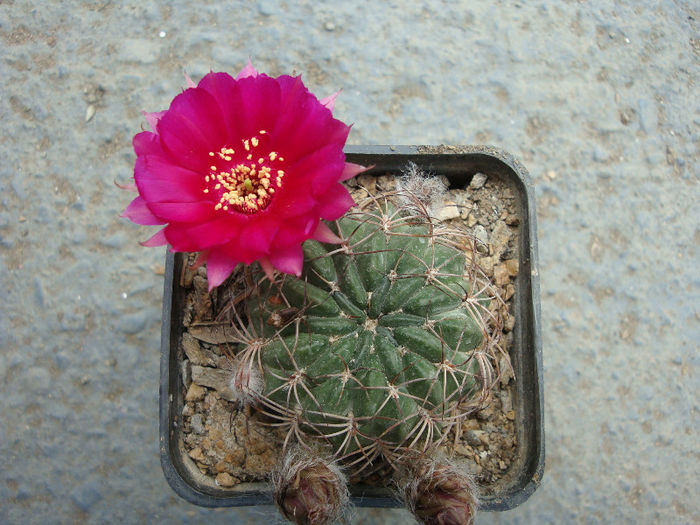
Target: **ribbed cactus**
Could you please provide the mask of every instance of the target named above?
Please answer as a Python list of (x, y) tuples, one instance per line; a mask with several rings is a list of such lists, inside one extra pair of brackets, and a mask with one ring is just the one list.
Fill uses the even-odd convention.
[[(449, 428), (477, 406), (490, 386), (488, 308), (491, 298), (468, 254), (475, 252), (470, 236), (436, 224), (422, 210), (418, 200), (397, 205), (390, 200), (371, 199), (330, 226), (345, 241), (340, 247), (308, 240), (304, 245), (304, 271), (300, 278), (284, 276), (272, 284), (261, 276), (253, 276), (245, 331), (248, 338), (242, 365), (252, 372), (262, 368), (264, 387), (258, 380), (255, 394), (265, 411), (289, 427), (288, 439), (304, 442), (313, 435), (332, 448), (333, 453), (355, 469), (361, 470), (381, 456), (392, 464), (408, 450), (425, 450), (441, 440)], [(238, 373), (237, 389), (245, 391), (247, 386)]]

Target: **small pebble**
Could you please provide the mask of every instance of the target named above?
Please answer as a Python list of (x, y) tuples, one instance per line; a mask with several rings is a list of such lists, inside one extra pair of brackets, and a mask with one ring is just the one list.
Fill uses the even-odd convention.
[(217, 485), (225, 488), (229, 488), (241, 482), (226, 472), (221, 472), (216, 477), (216, 481)]
[(473, 190), (481, 189), (484, 185), (487, 179), (487, 176), (481, 173), (476, 173), (473, 177), (468, 187)]
[(200, 401), (204, 399), (206, 393), (206, 389), (196, 383), (192, 383), (189, 388), (185, 397), (185, 400), (189, 402), (192, 401)]

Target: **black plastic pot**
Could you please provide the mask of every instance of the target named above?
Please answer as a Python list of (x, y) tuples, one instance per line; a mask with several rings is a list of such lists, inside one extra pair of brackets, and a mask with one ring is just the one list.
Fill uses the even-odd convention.
[[(490, 147), (474, 146), (440, 147), (400, 146), (347, 146), (346, 151), (347, 161), (365, 165), (376, 165), (370, 173), (398, 172), (409, 160), (435, 174), (447, 176), (453, 185), (464, 187), (475, 173), (480, 172), (510, 185), (517, 199), (520, 223), (519, 270), (515, 283), (514, 312), (516, 319), (511, 357), (516, 379), (513, 403), (515, 412), (518, 455), (507, 476), (498, 481), (496, 494), (483, 499), (482, 509), (489, 511), (508, 510), (524, 502), (539, 486), (544, 468), (543, 390), (542, 377), (539, 280), (537, 268), (537, 243), (533, 189), (528, 173), (521, 164), (508, 154)], [(179, 276), (184, 260), (182, 254), (168, 253), (166, 262), (161, 350), (160, 416), (160, 440), (161, 462), (165, 476), (174, 491), (189, 502), (206, 507), (226, 507), (273, 504), (265, 483), (243, 483), (230, 489), (221, 488), (199, 471), (187, 454), (179, 432), (184, 395), (178, 359), (178, 346), (183, 330), (182, 315), (185, 293), (174, 276)], [(389, 489), (363, 486), (351, 486), (354, 504), (366, 507), (397, 507), (402, 505), (391, 496)]]

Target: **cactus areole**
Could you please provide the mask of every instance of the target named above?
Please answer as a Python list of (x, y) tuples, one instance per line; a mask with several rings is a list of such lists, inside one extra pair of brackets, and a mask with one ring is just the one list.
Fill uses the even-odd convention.
[(313, 435), (331, 446), (337, 458), (359, 458), (351, 463), (364, 466), (380, 455), (387, 459), (400, 457), (402, 451), (428, 448), (443, 437), (450, 426), (465, 416), (459, 402), (476, 398), (483, 387), (480, 369), (484, 364), (477, 351), (486, 333), (484, 315), (490, 299), (477, 288), (462, 244), (417, 209), (396, 206), (387, 200), (365, 210), (350, 212), (329, 226), (345, 241), (340, 247), (308, 240), (304, 245), (304, 271), (299, 278), (286, 275), (271, 284), (261, 279), (249, 302), (249, 331), (261, 336), (248, 344), (247, 353), (263, 367), (264, 388), (259, 397), (266, 410), (286, 423), (299, 441)]

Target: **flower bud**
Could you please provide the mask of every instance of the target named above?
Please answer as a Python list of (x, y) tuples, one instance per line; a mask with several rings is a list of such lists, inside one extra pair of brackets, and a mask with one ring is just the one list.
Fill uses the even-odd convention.
[(402, 491), (407, 506), (415, 516), (419, 522), (425, 525), (472, 525), (478, 503), (473, 482), (469, 475), (452, 466), (440, 463), (435, 463), (424, 468), (421, 473), (417, 468), (408, 476), (407, 481)]
[(273, 476), (274, 500), (283, 515), (292, 522), (299, 525), (322, 525), (336, 521), (346, 509), (349, 501), (349, 495), (345, 477), (335, 464), (321, 457), (314, 457), (308, 452), (298, 448), (287, 455), (282, 466)]

